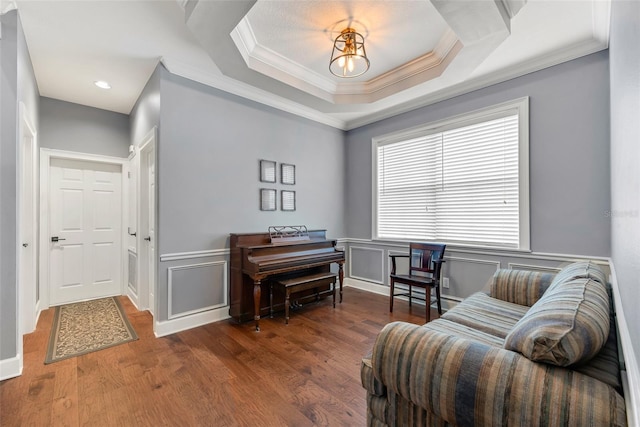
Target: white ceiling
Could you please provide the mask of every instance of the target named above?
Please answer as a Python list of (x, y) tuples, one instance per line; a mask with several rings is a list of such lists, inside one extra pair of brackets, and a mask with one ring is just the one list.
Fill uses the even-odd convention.
[[(130, 111), (159, 60), (171, 72), (344, 130), (601, 50), (608, 46), (609, 0), (451, 0), (388, 0), (366, 1), (285, 0), (209, 0), (103, 1), (17, 0), (18, 7), (41, 95), (126, 114)], [(341, 79), (329, 74), (328, 66), (334, 37), (350, 25), (364, 36), (371, 69), (358, 79)], [(109, 80), (113, 89), (106, 91), (94, 87), (94, 80)]]

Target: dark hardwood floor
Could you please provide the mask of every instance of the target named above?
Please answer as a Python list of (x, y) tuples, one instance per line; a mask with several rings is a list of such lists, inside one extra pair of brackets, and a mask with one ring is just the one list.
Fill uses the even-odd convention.
[[(150, 313), (137, 311), (127, 298), (120, 297), (128, 316), (140, 339), (134, 342), (47, 365), (43, 364), (53, 316), (53, 309), (46, 310), (41, 315), (35, 332), (24, 337), (24, 375), (0, 383), (0, 426), (72, 426), (81, 425), (104, 426), (310, 426), (314, 425), (361, 426), (366, 424), (365, 393), (360, 384), (360, 360), (371, 348), (377, 333), (388, 322), (399, 320), (420, 324), (424, 323), (424, 306), (414, 304), (411, 313), (406, 302), (396, 300), (393, 314), (388, 313), (388, 298), (351, 288), (345, 288), (344, 301), (333, 309), (330, 298), (291, 313), (290, 325), (285, 325), (283, 315), (261, 320), (261, 332), (255, 332), (253, 322), (237, 324), (231, 320), (214, 323), (161, 338), (154, 338)], [(437, 310), (432, 310), (432, 318), (437, 317)]]

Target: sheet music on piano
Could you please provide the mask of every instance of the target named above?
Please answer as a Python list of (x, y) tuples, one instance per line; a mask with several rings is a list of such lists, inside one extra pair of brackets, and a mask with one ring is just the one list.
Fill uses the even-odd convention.
[(309, 234), (306, 225), (296, 225), (294, 226), (269, 226), (268, 231), (270, 235), (270, 239), (272, 244), (279, 244), (298, 241), (310, 240)]

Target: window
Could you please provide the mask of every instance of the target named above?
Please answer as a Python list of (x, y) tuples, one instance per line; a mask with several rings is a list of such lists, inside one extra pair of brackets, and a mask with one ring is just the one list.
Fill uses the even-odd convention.
[(519, 100), (399, 133), (373, 139), (374, 173), (374, 239), (439, 241), (453, 244), (483, 246), (529, 250), (528, 129), (528, 98)]

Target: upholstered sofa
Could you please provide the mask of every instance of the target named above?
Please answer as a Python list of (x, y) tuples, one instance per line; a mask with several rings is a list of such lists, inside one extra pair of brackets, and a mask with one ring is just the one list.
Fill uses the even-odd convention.
[(625, 403), (622, 396), (615, 326), (610, 291), (605, 274), (593, 262), (578, 262), (566, 266), (558, 274), (513, 270), (499, 270), (493, 277), (488, 293), (475, 293), (438, 318), (422, 326), (401, 322), (390, 323), (378, 334), (371, 354), (362, 359), (361, 380), (366, 390), (369, 426), (621, 426), (626, 425)]

